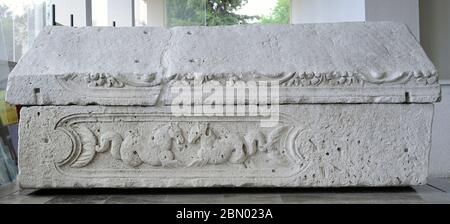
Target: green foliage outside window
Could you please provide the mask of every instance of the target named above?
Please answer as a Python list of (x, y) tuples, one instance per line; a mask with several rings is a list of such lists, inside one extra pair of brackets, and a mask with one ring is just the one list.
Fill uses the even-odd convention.
[(278, 0), (277, 4), (270, 15), (258, 16), (254, 16), (237, 14), (236, 11), (247, 4), (248, 0), (166, 0), (166, 22), (169, 27), (177, 26), (198, 25), (214, 26), (221, 25), (247, 24), (253, 22), (266, 23), (277, 23), (281, 24), (285, 23), (289, 23), (289, 6), (290, 0)]
[(267, 16), (262, 16), (260, 19), (260, 23), (265, 24), (288, 24), (290, 21), (290, 0), (278, 0), (276, 5), (271, 14)]

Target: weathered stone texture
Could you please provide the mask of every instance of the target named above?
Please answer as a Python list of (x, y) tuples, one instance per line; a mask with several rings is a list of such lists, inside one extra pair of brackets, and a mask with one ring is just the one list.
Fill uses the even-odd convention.
[(393, 186), (422, 184), (426, 182), (433, 110), (433, 104), (392, 104), (388, 105), (368, 104), (357, 104), (347, 105), (330, 104), (326, 105), (285, 105), (280, 108), (280, 124), (272, 128), (261, 128), (259, 117), (171, 117), (168, 107), (130, 107), (74, 106), (24, 107), (21, 112), (20, 135), (20, 171), (19, 182), (22, 187), (33, 188), (73, 187), (189, 187), (226, 186), (258, 187), (267, 186), (290, 187)]
[(155, 105), (158, 99), (167, 104), (174, 97), (168, 92), (160, 92), (166, 87), (185, 85), (226, 85), (227, 80), (233, 84), (239, 81), (272, 81), (280, 84), (280, 103), (379, 103), (432, 102), (438, 100), (440, 91), (436, 69), (405, 25), (387, 22), (366, 23), (309, 24), (303, 25), (259, 25), (216, 27), (178, 27), (170, 29), (146, 27), (121, 28), (93, 27), (80, 28), (60, 27), (48, 27), (40, 34), (32, 48), (23, 58), (11, 74), (8, 84), (7, 101), (13, 104), (28, 105), (84, 105), (89, 104), (112, 105)]
[[(20, 119), (19, 182), (22, 187), (32, 188), (83, 187), (208, 187), (214, 186), (273, 187), (403, 186), (425, 184), (428, 170), (433, 103), (440, 100), (440, 88), (436, 69), (405, 25), (389, 22), (288, 25), (259, 25), (216, 27), (179, 27), (170, 29), (146, 27), (119, 28), (93, 27), (82, 28), (48, 27), (39, 36), (33, 46), (17, 65), (9, 76), (6, 100), (12, 104), (23, 105)], [(219, 117), (202, 114), (198, 116), (178, 116), (169, 107), (181, 87), (195, 87), (203, 90), (214, 87), (246, 88), (256, 83), (261, 87), (263, 82), (271, 82), (280, 100), (268, 103), (279, 108), (280, 122), (274, 127), (261, 126), (262, 117), (250, 116)], [(262, 110), (266, 98), (248, 99), (237, 94), (224, 102), (229, 105), (247, 103)], [(206, 104), (213, 92), (206, 91), (194, 96), (193, 105)], [(216, 106), (223, 103), (214, 101)]]

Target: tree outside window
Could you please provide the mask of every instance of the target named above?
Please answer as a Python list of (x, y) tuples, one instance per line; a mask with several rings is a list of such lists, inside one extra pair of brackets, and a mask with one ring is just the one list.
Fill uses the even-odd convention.
[[(290, 19), (290, 0), (260, 0), (256, 2), (258, 0), (166, 0), (166, 25), (169, 27), (177, 26), (200, 25), (211, 26), (224, 25), (247, 24), (254, 23), (273, 24), (288, 24)], [(265, 4), (275, 3), (270, 13), (268, 14), (260, 14), (252, 15), (240, 13), (241, 10), (247, 6), (252, 7), (259, 6), (254, 3), (261, 3), (262, 7)], [(253, 1), (251, 5), (246, 5)]]

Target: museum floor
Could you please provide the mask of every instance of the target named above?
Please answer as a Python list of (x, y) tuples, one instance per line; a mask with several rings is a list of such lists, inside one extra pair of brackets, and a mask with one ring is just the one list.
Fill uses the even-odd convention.
[(17, 184), (13, 183), (8, 185), (0, 186), (0, 204), (16, 204), (20, 203), (33, 204), (55, 204), (62, 203), (66, 204), (77, 203), (89, 204), (90, 203), (104, 203), (108, 204), (121, 203), (127, 204), (146, 203), (172, 203), (176, 204), (187, 203), (274, 203), (282, 204), (285, 203), (310, 203), (315, 204), (340, 203), (344, 204), (355, 203), (450, 203), (450, 179), (430, 178), (427, 185), (423, 186), (396, 188), (350, 188), (296, 189), (254, 188), (235, 189), (214, 188), (182, 189), (92, 189), (81, 190), (79, 189), (41, 190), (24, 190), (19, 188)]

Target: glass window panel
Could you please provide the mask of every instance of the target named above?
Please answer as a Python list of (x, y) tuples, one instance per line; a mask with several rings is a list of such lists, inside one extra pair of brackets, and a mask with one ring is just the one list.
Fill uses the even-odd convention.
[(166, 0), (166, 26), (171, 27), (175, 26), (198, 25), (214, 26), (219, 25), (232, 25), (239, 24), (262, 23), (268, 24), (272, 23), (281, 24), (288, 24), (290, 21), (290, 0), (211, 0)]
[(135, 0), (134, 6), (135, 16), (135, 26), (146, 26), (147, 24), (147, 6), (148, 8), (147, 1), (145, 0)]
[(0, 25), (1, 27), (0, 32), (2, 44), (0, 42), (0, 54), (2, 60), (6, 60), (12, 62), (17, 62), (24, 53), (28, 50), (35, 38), (46, 24), (45, 20), (46, 10), (46, 1), (42, 0), (20, 0), (16, 1), (0, 0)]
[(4, 98), (8, 75), (15, 65), (18, 60), (24, 55), (31, 45), (38, 34), (46, 24), (46, 5), (47, 1), (39, 0), (18, 0), (14, 1), (0, 0), (0, 119), (0, 185), (14, 180), (17, 174), (17, 112), (15, 107), (10, 105), (5, 102)]
[(205, 14), (206, 0), (166, 0), (165, 5), (166, 3), (166, 26), (170, 27), (177, 26), (187, 26), (202, 25), (206, 25), (206, 12)]
[(107, 14), (108, 8), (108, 1), (106, 0), (92, 0), (92, 22), (93, 26), (110, 26), (110, 24), (108, 24), (108, 12)]

